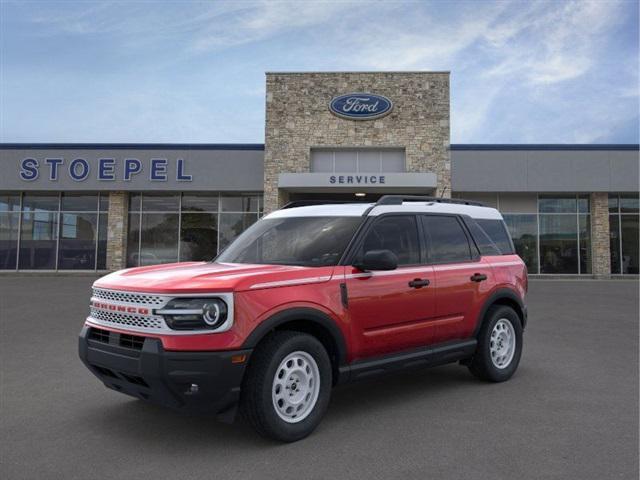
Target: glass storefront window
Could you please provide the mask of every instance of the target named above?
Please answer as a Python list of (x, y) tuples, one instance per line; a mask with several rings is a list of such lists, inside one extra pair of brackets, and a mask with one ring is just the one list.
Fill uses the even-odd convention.
[(22, 215), (20, 237), (19, 260), (19, 269), (56, 269), (56, 255), (58, 224), (58, 212), (38, 211), (23, 211)]
[(615, 205), (620, 208), (610, 209), (609, 223), (610, 229), (610, 237), (611, 271), (614, 274), (639, 274), (640, 241), (639, 236), (639, 221), (640, 217), (639, 212), (638, 198), (637, 194), (609, 194), (609, 205)]
[(63, 193), (62, 198), (61, 209), (64, 211), (98, 211), (98, 194)]
[(19, 218), (20, 214), (16, 212), (12, 212), (0, 211), (0, 270), (11, 270), (16, 269), (17, 265), (18, 232), (19, 226)]
[(591, 234), (590, 215), (581, 214), (579, 217), (579, 251), (580, 273), (583, 274), (590, 274), (592, 265), (591, 256)]
[(619, 200), (620, 206), (620, 213), (639, 213), (639, 197), (636, 195), (621, 195)]
[(179, 209), (179, 204), (180, 198), (179, 194), (160, 194), (151, 193), (147, 194), (144, 194), (142, 198), (142, 212), (177, 212)]
[(622, 274), (639, 274), (639, 215), (621, 215), (621, 248), (622, 252), (621, 261)]
[(95, 269), (96, 257), (96, 246), (98, 222), (98, 215), (95, 213), (82, 213), (76, 212), (70, 213), (62, 212), (61, 215), (59, 249), (58, 256), (58, 269), (74, 269), (91, 270)]
[(555, 196), (551, 197), (547, 196), (539, 196), (539, 213), (577, 213), (577, 199), (575, 195), (572, 196)]
[(182, 211), (203, 212), (217, 212), (219, 204), (219, 194), (215, 193), (187, 193), (183, 194), (181, 206)]
[(207, 261), (212, 259), (217, 255), (218, 237), (218, 220), (216, 214), (206, 213), (183, 213), (181, 218), (180, 241), (180, 260)]
[(547, 274), (578, 274), (578, 242), (576, 217), (572, 215), (540, 215), (540, 273)]
[(0, 192), (0, 212), (8, 212), (12, 211), (14, 212), (20, 210), (20, 195), (15, 193), (7, 192)]
[(537, 242), (538, 238), (537, 231), (537, 215), (533, 214), (504, 214), (503, 217), (512, 237), (517, 254), (520, 256), (527, 266), (529, 273), (538, 273), (538, 247)]
[(214, 259), (219, 251), (261, 216), (262, 196), (254, 194), (248, 194), (208, 192), (188, 192), (181, 194), (166, 194), (134, 193), (130, 194), (129, 225), (127, 248), (127, 266), (136, 266), (181, 261), (206, 261)]
[(259, 197), (252, 195), (223, 195), (220, 197), (221, 211), (224, 212), (258, 212), (259, 208)]
[(22, 194), (14, 192), (0, 193), (0, 270), (14, 269), (27, 270), (59, 270), (78, 269), (87, 270), (104, 269), (106, 265), (106, 254), (108, 194), (71, 192), (26, 192)]
[(178, 223), (179, 215), (176, 213), (148, 213), (142, 215), (142, 224), (140, 238), (140, 265), (150, 265), (164, 263), (178, 262)]
[(589, 195), (584, 194), (576, 195), (540, 195), (538, 201), (539, 241), (539, 273), (546, 274), (590, 274), (592, 267), (591, 251), (590, 202)]

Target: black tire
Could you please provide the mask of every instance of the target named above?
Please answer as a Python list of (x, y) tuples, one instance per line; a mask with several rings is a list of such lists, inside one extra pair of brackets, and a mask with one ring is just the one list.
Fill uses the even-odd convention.
[[(241, 398), (241, 411), (252, 427), (262, 436), (284, 442), (293, 442), (306, 437), (317, 427), (325, 413), (329, 403), (332, 385), (332, 366), (328, 355), (322, 344), (314, 336), (294, 331), (282, 331), (273, 333), (260, 343), (253, 353), (247, 373), (243, 383)], [(318, 397), (306, 418), (296, 423), (289, 423), (281, 418), (277, 412), (272, 395), (275, 375), (282, 361), (293, 352), (303, 352), (312, 357), (317, 366), (320, 379)]]
[[(478, 342), (477, 349), (469, 365), (469, 369), (473, 375), (483, 380), (494, 382), (502, 382), (510, 379), (517, 369), (522, 354), (523, 340), (521, 320), (518, 315), (511, 307), (500, 305), (496, 305), (491, 307), (488, 311), (477, 338)], [(496, 324), (501, 320), (505, 320), (511, 324), (515, 333), (516, 343), (512, 359), (502, 368), (497, 367), (492, 360), (492, 355), (491, 351), (492, 343), (492, 333)]]

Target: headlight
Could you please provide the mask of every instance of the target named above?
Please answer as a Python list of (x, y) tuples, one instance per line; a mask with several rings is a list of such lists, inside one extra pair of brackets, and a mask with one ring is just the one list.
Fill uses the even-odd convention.
[(226, 302), (219, 298), (175, 298), (168, 302), (163, 308), (155, 312), (163, 316), (167, 324), (171, 329), (178, 330), (192, 330), (207, 329), (214, 330), (223, 325), (228, 317), (228, 310)]

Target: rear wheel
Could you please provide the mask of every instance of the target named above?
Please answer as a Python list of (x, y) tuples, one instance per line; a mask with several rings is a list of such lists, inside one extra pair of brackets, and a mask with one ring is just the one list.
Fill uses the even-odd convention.
[(516, 372), (521, 356), (523, 343), (521, 322), (519, 316), (512, 308), (507, 306), (498, 305), (490, 308), (478, 336), (478, 344), (476, 352), (469, 365), (471, 373), (484, 380), (495, 382), (501, 382), (507, 380)]
[(290, 442), (304, 438), (312, 432), (320, 422), (328, 406), (332, 383), (332, 370), (328, 354), (322, 344), (314, 336), (292, 331), (281, 331), (271, 335), (257, 347), (252, 357), (242, 391), (241, 407), (245, 416), (256, 431), (263, 436), (281, 441)]

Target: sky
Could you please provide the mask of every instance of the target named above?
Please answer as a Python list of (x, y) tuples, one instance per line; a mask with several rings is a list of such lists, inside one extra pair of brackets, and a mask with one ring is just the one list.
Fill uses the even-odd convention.
[(451, 143), (639, 143), (639, 62), (638, 1), (455, 1), (387, 2), (219, 1), (200, 2), (178, 1), (0, 1), (0, 142), (262, 143), (264, 139), (265, 71), (327, 71), (446, 70), (451, 72)]

